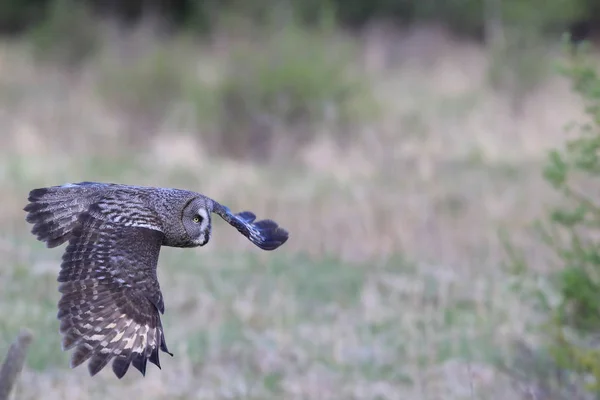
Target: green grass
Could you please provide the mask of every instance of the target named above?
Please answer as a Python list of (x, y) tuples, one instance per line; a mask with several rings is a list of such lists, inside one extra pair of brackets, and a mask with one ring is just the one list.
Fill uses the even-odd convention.
[[(491, 278), (464, 282), (448, 282), (397, 257), (375, 264), (347, 263), (333, 257), (314, 257), (290, 254), (284, 250), (265, 256), (253, 250), (247, 253), (205, 253), (201, 250), (164, 249), (160, 262), (159, 273), (167, 310), (163, 320), (168, 345), (175, 356), (162, 356), (163, 371), (157, 371), (151, 365), (147, 380), (160, 381), (178, 368), (187, 368), (203, 384), (191, 385), (209, 390), (234, 390), (237, 381), (241, 392), (231, 398), (277, 399), (290, 394), (290, 387), (308, 378), (313, 388), (297, 387), (304, 394), (324, 392), (334, 382), (341, 392), (337, 398), (345, 398), (360, 387), (373, 391), (381, 382), (387, 382), (395, 393), (409, 395), (414, 389), (420, 373), (453, 360), (464, 362), (492, 362), (499, 352), (495, 328), (505, 323), (505, 312), (492, 297), (504, 289)], [(0, 292), (0, 302), (12, 306), (3, 308), (0, 323), (1, 343), (7, 343), (23, 325), (33, 330), (36, 336), (27, 364), (33, 374), (66, 376), (70, 374), (81, 376), (81, 386), (94, 398), (102, 394), (96, 390), (111, 379), (110, 370), (102, 372), (97, 379), (84, 378), (85, 366), (71, 372), (68, 368), (68, 354), (61, 351), (56, 316), (58, 258), (53, 258), (54, 270), (36, 274), (28, 265), (18, 264), (11, 267)], [(468, 290), (474, 284), (493, 286), (488, 298), (474, 300)], [(132, 391), (138, 376), (129, 376), (122, 382), (112, 382), (126, 393), (130, 383)], [(36, 249), (35, 256), (41, 259), (51, 251)]]
[[(493, 391), (506, 383), (497, 377), (482, 383), (469, 375), (453, 375), (474, 368), (488, 371), (506, 353), (510, 337), (522, 331), (527, 310), (511, 291), (510, 281), (502, 272), (484, 264), (479, 271), (413, 261), (400, 252), (376, 259), (351, 261), (333, 251), (315, 252), (293, 250), (297, 232), (292, 224), (290, 244), (270, 253), (260, 252), (221, 221), (215, 221), (213, 241), (204, 249), (163, 249), (159, 265), (159, 278), (167, 307), (163, 320), (167, 342), (175, 356), (161, 355), (162, 371), (150, 366), (146, 379), (133, 370), (121, 381), (116, 381), (108, 368), (92, 379), (88, 377), (85, 365), (71, 371), (68, 367), (69, 353), (61, 351), (55, 307), (59, 297), (56, 280), (62, 249), (47, 250), (28, 233), (20, 211), (28, 187), (40, 181), (26, 177), (13, 188), (15, 211), (8, 219), (14, 235), (5, 237), (7, 260), (0, 283), (0, 303), (11, 306), (0, 309), (0, 353), (23, 326), (33, 330), (35, 337), (17, 398), (59, 398), (70, 385), (77, 388), (70, 398), (92, 398), (143, 393), (145, 398), (196, 398), (196, 393), (205, 393), (205, 398), (264, 399), (296, 398), (359, 399), (433, 398), (440, 393), (454, 393), (452, 399), (464, 398), (455, 393)], [(108, 181), (129, 175), (131, 182), (152, 182), (147, 173), (136, 161), (97, 163), (93, 158), (81, 163), (79, 171)], [(354, 195), (351, 190), (321, 184), (318, 178), (311, 181), (301, 174), (320, 202)], [(477, 177), (484, 188), (486, 176), (463, 166), (455, 176), (458, 187)], [(189, 176), (163, 172), (155, 174), (156, 180), (183, 187)], [(461, 216), (441, 207), (438, 215), (450, 215), (448, 221), (459, 221)], [(222, 195), (239, 201), (228, 189)], [(248, 201), (252, 203), (252, 185), (248, 185)], [(299, 200), (290, 196), (291, 205)], [(445, 365), (454, 365), (444, 373)], [(466, 197), (467, 216), (470, 202)]]
[[(445, 393), (453, 399), (489, 398), (484, 393), (502, 393), (506, 384), (493, 365), (507, 353), (512, 337), (524, 331), (529, 312), (511, 290), (510, 281), (485, 254), (481, 242), (467, 254), (484, 261), (477, 269), (422, 262), (398, 252), (380, 257), (354, 260), (331, 247), (332, 243), (351, 243), (344, 235), (359, 237), (367, 222), (364, 215), (352, 212), (364, 206), (362, 199), (353, 204), (356, 189), (378, 191), (371, 199), (382, 203), (377, 217), (384, 223), (396, 209), (387, 204), (399, 191), (379, 181), (336, 186), (335, 180), (303, 171), (290, 173), (304, 190), (284, 179), (278, 186), (290, 208), (310, 219), (311, 205), (324, 216), (320, 226), (314, 218), (311, 226), (278, 208), (270, 212), (252, 184), (230, 180), (231, 187), (223, 188), (219, 168), (226, 170), (227, 164), (213, 165), (215, 174), (197, 178), (179, 168), (160, 170), (134, 156), (129, 159), (91, 157), (70, 159), (66, 165), (77, 165), (77, 173), (92, 179), (185, 187), (202, 186), (236, 208), (252, 209), (262, 216), (274, 218), (291, 231), (290, 243), (275, 252), (261, 252), (219, 219), (215, 220), (213, 241), (204, 249), (163, 249), (159, 264), (159, 279), (167, 306), (163, 321), (168, 346), (175, 356), (161, 355), (162, 371), (151, 365), (144, 379), (134, 369), (121, 381), (116, 381), (109, 367), (91, 379), (84, 365), (72, 371), (67, 367), (70, 354), (61, 350), (56, 307), (59, 297), (56, 280), (63, 248), (48, 250), (29, 233), (21, 209), (29, 188), (68, 181), (65, 166), (57, 164), (49, 173), (52, 179), (41, 179), (15, 158), (3, 159), (15, 170), (7, 199), (14, 211), (5, 215), (4, 225), (11, 228), (3, 240), (7, 261), (0, 280), (0, 303), (11, 306), (0, 309), (0, 352), (4, 351), (21, 327), (31, 328), (36, 336), (16, 398), (103, 398), (107, 396), (142, 395), (147, 398), (197, 398), (200, 392), (206, 398), (265, 399), (295, 398), (358, 399), (432, 398)], [(482, 172), (482, 165), (465, 162), (453, 170), (454, 185), (439, 184), (437, 215), (449, 224), (473, 217), (473, 194), (517, 181), (506, 175)], [(342, 231), (331, 230), (335, 219), (347, 212), (351, 220)], [(392, 225), (378, 230), (365, 229), (383, 240), (394, 230)], [(494, 376), (482, 382), (465, 371), (473, 370)], [(311, 243), (331, 243), (315, 253)], [(461, 204), (458, 211), (451, 199), (460, 194)], [(369, 241), (353, 243), (354, 249), (372, 243)], [(271, 174), (263, 173), (261, 178), (269, 181)], [(263, 179), (255, 184), (268, 188)], [(72, 394), (64, 394), (68, 387), (74, 388)]]
[(3, 277), (0, 297), (2, 304), (6, 305), (0, 312), (0, 351), (5, 352), (8, 345), (22, 327), (29, 327), (36, 336), (36, 340), (32, 344), (30, 354), (26, 363), (33, 369), (39, 371), (58, 366), (61, 364), (66, 365), (67, 358), (61, 351), (58, 329), (57, 310), (58, 292), (55, 274), (46, 273), (38, 275), (33, 274), (29, 266), (22, 264), (17, 264)]

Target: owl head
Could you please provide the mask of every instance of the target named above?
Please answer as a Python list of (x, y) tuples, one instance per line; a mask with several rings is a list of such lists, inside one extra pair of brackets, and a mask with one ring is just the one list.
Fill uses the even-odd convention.
[(191, 242), (197, 246), (203, 246), (209, 242), (211, 234), (211, 215), (212, 205), (209, 200), (201, 196), (193, 198), (184, 208), (182, 215), (182, 222)]

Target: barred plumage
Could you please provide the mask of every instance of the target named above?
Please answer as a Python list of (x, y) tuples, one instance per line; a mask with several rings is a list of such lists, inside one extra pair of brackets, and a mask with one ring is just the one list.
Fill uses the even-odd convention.
[(59, 290), (62, 294), (58, 304), (63, 350), (74, 349), (70, 362), (73, 368), (88, 360), (88, 370), (94, 376), (112, 360), (112, 370), (120, 380), (131, 364), (144, 375), (148, 359), (160, 368), (159, 349), (172, 356), (167, 347), (160, 317), (164, 312), (164, 303), (156, 273), (161, 246), (182, 247), (204, 246), (211, 238), (211, 213), (216, 213), (261, 249), (274, 250), (287, 241), (288, 233), (272, 220), (255, 221), (256, 215), (247, 211), (235, 215), (226, 207), (211, 199), (196, 192), (174, 189), (132, 186), (107, 183), (82, 182), (31, 190), (29, 197), (29, 203), (24, 209), (27, 213), (26, 221), (33, 224), (32, 233), (49, 247), (56, 247), (68, 241), (58, 277)]

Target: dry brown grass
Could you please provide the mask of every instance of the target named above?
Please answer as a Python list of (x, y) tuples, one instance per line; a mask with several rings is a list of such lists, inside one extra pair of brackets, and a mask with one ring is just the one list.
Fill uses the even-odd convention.
[[(130, 123), (106, 106), (95, 88), (103, 63), (87, 65), (76, 82), (31, 62), (19, 43), (0, 45), (0, 184), (2, 188), (0, 254), (6, 262), (0, 272), (0, 301), (7, 306), (0, 308), (0, 354), (19, 327), (30, 326), (38, 338), (16, 394), (16, 399), (77, 399), (137, 396), (146, 398), (375, 399), (514, 399), (518, 391), (490, 365), (492, 360), (507, 349), (513, 337), (529, 337), (531, 313), (510, 290), (511, 281), (500, 267), (503, 255), (496, 229), (509, 228), (535, 261), (539, 250), (521, 234), (553, 196), (540, 177), (546, 151), (564, 141), (564, 124), (581, 117), (581, 107), (561, 79), (553, 77), (526, 101), (521, 117), (514, 117), (508, 100), (488, 89), (485, 76), (488, 59), (484, 48), (449, 40), (435, 54), (415, 55), (385, 65), (367, 59), (368, 73), (383, 110), (378, 121), (359, 129), (358, 137), (342, 150), (324, 131), (310, 146), (298, 150), (297, 161), (269, 168), (214, 157), (197, 138), (203, 127), (183, 113), (161, 119), (157, 134), (126, 148), (123, 144)], [(21, 210), (30, 188), (84, 180), (92, 180), (192, 188), (216, 198), (235, 209), (249, 209), (278, 221), (292, 233), (288, 243), (275, 253), (260, 253), (234, 231), (220, 224), (212, 242), (202, 250), (165, 250), (159, 274), (167, 305), (166, 336), (177, 357), (164, 359), (162, 372), (151, 368), (144, 380), (133, 371), (120, 383), (107, 371), (92, 379), (84, 368), (67, 370), (67, 356), (60, 351), (54, 307), (59, 296), (54, 286), (61, 251), (44, 250), (28, 232)], [(223, 48), (197, 47), (196, 71), (208, 81), (218, 74)], [(368, 47), (364, 57), (373, 57), (374, 51)], [(535, 266), (546, 268), (540, 259)]]

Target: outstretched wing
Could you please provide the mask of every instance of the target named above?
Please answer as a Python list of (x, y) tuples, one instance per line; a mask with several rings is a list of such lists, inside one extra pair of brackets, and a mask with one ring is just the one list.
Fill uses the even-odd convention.
[(234, 227), (245, 236), (253, 243), (264, 250), (274, 250), (281, 246), (288, 240), (289, 236), (288, 232), (282, 228), (274, 221), (268, 219), (255, 221), (256, 216), (253, 212), (246, 211), (235, 214), (232, 213), (229, 208), (222, 205), (214, 201), (213, 211)]
[[(62, 296), (59, 302), (60, 331), (63, 336), (63, 350), (74, 349), (71, 359), (71, 368), (76, 367), (89, 359), (88, 370), (93, 377), (113, 359), (112, 368), (118, 378), (122, 378), (131, 364), (144, 375), (148, 359), (160, 368), (159, 349), (171, 355), (167, 348), (159, 314), (164, 312), (164, 304), (156, 274), (156, 268), (163, 236), (158, 221), (153, 225), (151, 210), (138, 209), (136, 214), (121, 216), (116, 212), (115, 204), (99, 202), (94, 204), (79, 216), (78, 224), (73, 230), (64, 254), (58, 279)], [(126, 207), (131, 211), (133, 206), (130, 202)], [(137, 224), (135, 215), (141, 216)]]

